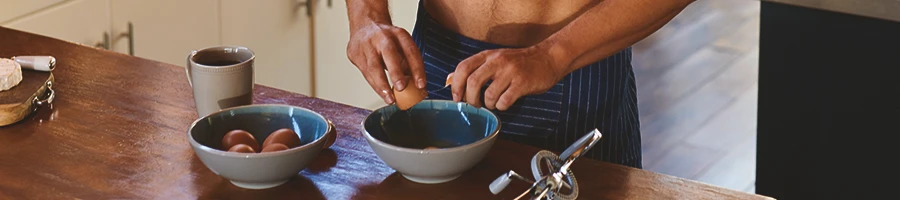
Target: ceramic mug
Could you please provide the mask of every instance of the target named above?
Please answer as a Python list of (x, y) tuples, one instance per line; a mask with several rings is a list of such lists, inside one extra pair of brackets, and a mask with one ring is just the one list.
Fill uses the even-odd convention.
[(186, 70), (188, 80), (192, 88), (198, 115), (202, 117), (222, 109), (239, 106), (252, 104), (254, 80), (253, 64), (255, 59), (255, 55), (249, 48), (238, 46), (214, 46), (192, 51), (188, 56)]

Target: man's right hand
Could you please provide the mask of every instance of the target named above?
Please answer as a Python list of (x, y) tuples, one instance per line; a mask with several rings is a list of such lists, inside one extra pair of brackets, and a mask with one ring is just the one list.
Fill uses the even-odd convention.
[(379, 94), (387, 104), (393, 104), (394, 100), (385, 70), (390, 78), (395, 90), (400, 91), (404, 90), (411, 78), (415, 81), (415, 86), (419, 88), (425, 88), (426, 80), (423, 61), (420, 53), (409, 32), (399, 27), (388, 24), (371, 22), (362, 24), (352, 31), (347, 50), (348, 59), (358, 68), (375, 92)]

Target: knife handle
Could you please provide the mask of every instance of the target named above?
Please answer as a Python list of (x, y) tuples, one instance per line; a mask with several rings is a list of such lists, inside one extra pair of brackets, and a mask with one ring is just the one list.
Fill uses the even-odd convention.
[(16, 56), (11, 58), (19, 63), (23, 69), (28, 69), (47, 72), (51, 71), (55, 68), (56, 60), (53, 56)]

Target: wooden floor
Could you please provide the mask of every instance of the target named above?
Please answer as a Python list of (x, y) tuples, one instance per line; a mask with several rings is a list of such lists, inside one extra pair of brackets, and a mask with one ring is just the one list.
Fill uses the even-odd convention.
[(756, 123), (759, 32), (759, 0), (698, 0), (660, 30), (634, 46), (634, 65), (638, 83), (639, 103), (643, 140), (644, 168), (653, 171), (686, 178), (741, 191), (754, 192), (756, 139)]

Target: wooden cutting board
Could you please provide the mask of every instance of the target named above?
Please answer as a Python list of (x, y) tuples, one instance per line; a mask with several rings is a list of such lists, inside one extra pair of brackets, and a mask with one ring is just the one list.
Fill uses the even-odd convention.
[(9, 90), (0, 92), (0, 126), (5, 126), (19, 121), (23, 119), (34, 111), (33, 101), (36, 96), (42, 98), (46, 96), (47, 86), (53, 79), (52, 73), (39, 71), (23, 70), (22, 72), (23, 80), (16, 86)]

